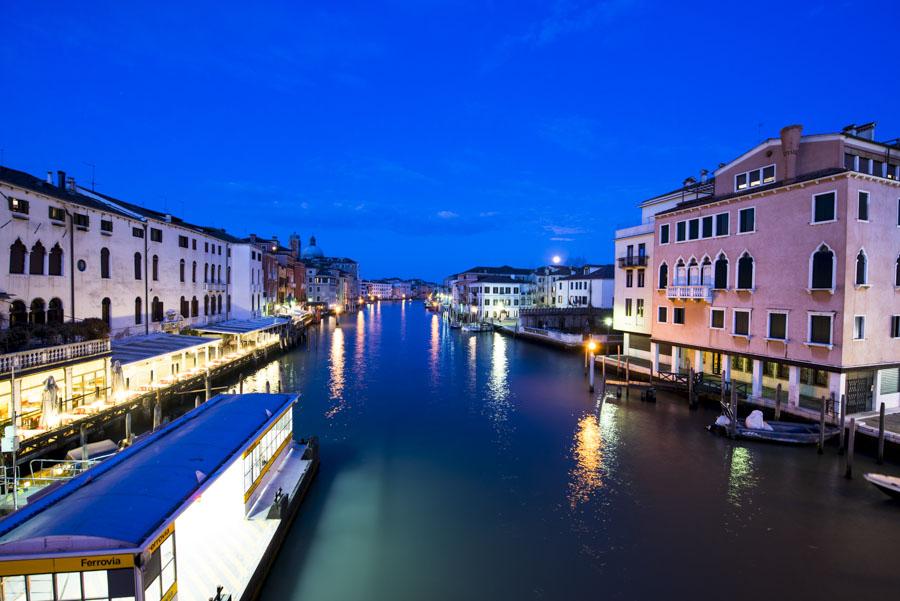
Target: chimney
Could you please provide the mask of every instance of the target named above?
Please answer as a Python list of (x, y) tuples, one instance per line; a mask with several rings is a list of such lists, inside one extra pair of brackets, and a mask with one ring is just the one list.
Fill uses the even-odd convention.
[(64, 190), (66, 185), (66, 176), (65, 171), (59, 170), (57, 172), (57, 187), (62, 190)]
[(784, 127), (780, 132), (782, 151), (785, 163), (785, 168), (784, 179), (789, 180), (797, 177), (797, 160), (799, 152), (801, 135), (802, 135), (802, 125), (797, 124)]
[(857, 126), (855, 135), (859, 137), (867, 140), (874, 141), (875, 129), (876, 122), (870, 122), (865, 124)]
[(76, 190), (76, 186), (74, 177), (67, 177), (66, 180), (66, 185), (67, 189), (71, 192), (75, 192)]
[(53, 185), (53, 175), (52, 171), (47, 171), (47, 175), (46, 182), (48, 184)]
[(706, 183), (708, 176), (709, 171), (706, 169), (701, 169), (700, 174), (700, 182), (702, 183)]

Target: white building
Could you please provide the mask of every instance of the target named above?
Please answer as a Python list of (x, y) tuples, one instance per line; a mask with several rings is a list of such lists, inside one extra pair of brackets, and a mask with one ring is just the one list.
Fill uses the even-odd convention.
[[(534, 270), (530, 269), (514, 268), (509, 266), (493, 267), (478, 266), (446, 278), (445, 283), (451, 294), (450, 308), (453, 313), (467, 320), (476, 319), (503, 319), (517, 317), (519, 309), (532, 307), (534, 300)], [(490, 289), (489, 295), (490, 305), (484, 305), (484, 296), (486, 287)], [(508, 286), (516, 292), (504, 292)], [(503, 283), (503, 292), (499, 292)], [(493, 293), (495, 286), (498, 291)]]
[(614, 265), (601, 265), (573, 269), (576, 273), (556, 280), (555, 307), (583, 307), (608, 309), (613, 307), (614, 287)]
[(574, 273), (573, 268), (567, 266), (557, 265), (550, 265), (538, 268), (535, 272), (534, 305), (540, 307), (553, 307), (557, 306), (557, 282), (561, 279), (569, 276)]
[(238, 319), (247, 319), (261, 316), (263, 308), (267, 306), (268, 300), (265, 295), (265, 288), (263, 278), (263, 253), (252, 244), (246, 243), (236, 243), (231, 246), (232, 278), (232, 298), (231, 317)]

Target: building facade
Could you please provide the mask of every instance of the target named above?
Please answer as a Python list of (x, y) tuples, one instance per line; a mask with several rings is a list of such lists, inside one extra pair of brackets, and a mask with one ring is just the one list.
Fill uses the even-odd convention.
[(573, 274), (556, 280), (555, 307), (584, 307), (609, 309), (613, 308), (614, 282), (614, 265), (602, 265), (572, 268)]

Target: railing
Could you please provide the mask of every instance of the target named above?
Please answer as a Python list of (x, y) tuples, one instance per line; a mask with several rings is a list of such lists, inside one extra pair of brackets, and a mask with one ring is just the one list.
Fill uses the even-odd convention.
[(204, 290), (220, 291), (224, 291), (227, 285), (223, 282), (204, 282)]
[(17, 370), (23, 370), (35, 367), (51, 365), (79, 358), (83, 358), (110, 352), (110, 339), (101, 339), (41, 348), (0, 355), (0, 374), (10, 373), (13, 367)]
[(558, 341), (565, 344), (573, 344), (577, 345), (583, 343), (583, 335), (579, 334), (573, 334), (538, 328), (525, 326), (521, 326), (520, 331), (544, 337)]
[(644, 255), (629, 255), (627, 256), (618, 258), (618, 263), (620, 268), (635, 267), (646, 267), (648, 263), (648, 256)]
[(673, 285), (666, 288), (667, 298), (672, 299), (686, 299), (712, 301), (712, 287), (709, 285)]

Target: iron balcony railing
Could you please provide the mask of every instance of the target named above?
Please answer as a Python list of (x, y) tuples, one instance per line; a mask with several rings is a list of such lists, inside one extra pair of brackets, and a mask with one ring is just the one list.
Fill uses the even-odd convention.
[(639, 267), (646, 267), (648, 263), (648, 255), (626, 255), (628, 256), (618, 258), (618, 263), (620, 268)]

